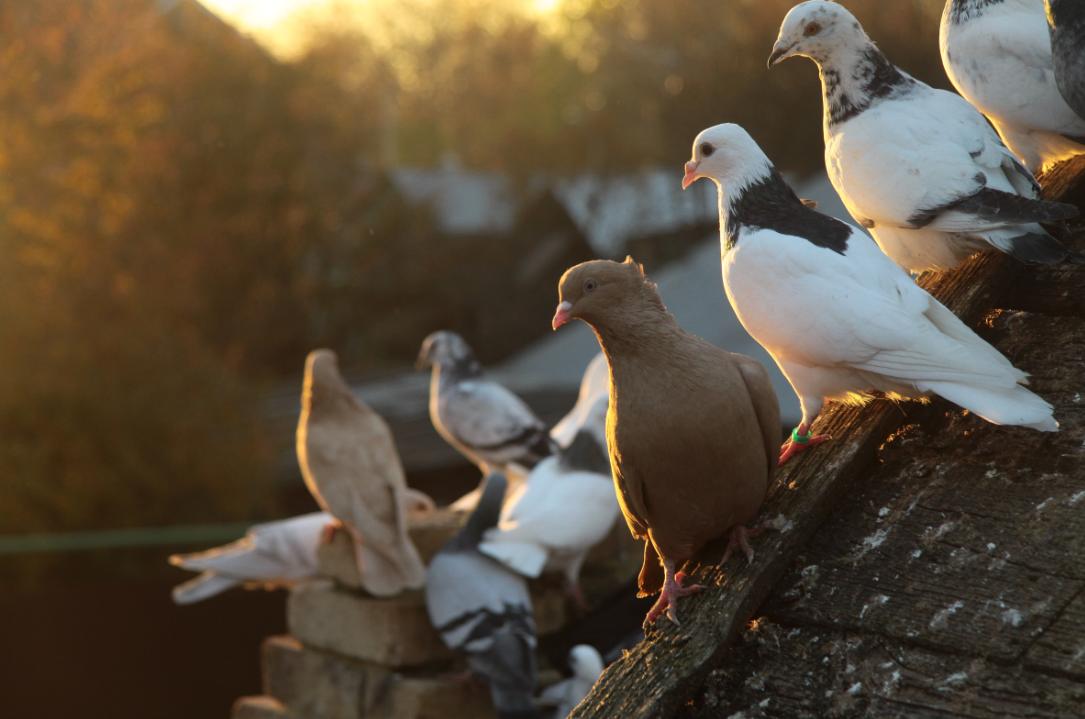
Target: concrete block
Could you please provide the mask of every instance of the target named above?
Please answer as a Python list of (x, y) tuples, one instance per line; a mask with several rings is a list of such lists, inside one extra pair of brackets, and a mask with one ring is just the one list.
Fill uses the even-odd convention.
[(371, 598), (336, 587), (329, 582), (312, 582), (296, 587), (291, 591), (287, 606), (287, 623), (290, 632), (305, 645), (387, 667), (399, 668), (446, 661), (452, 657), (431, 625), (425, 609), (421, 592), (409, 592), (394, 598), (382, 599)]
[(385, 701), (370, 714), (373, 719), (496, 719), (496, 713), (492, 707), (489, 690), (485, 685), (472, 679), (445, 677), (424, 678), (395, 676), (389, 685)]
[(235, 701), (232, 711), (232, 719), (287, 719), (288, 715), (282, 704), (271, 697), (265, 696), (245, 696)]
[[(466, 518), (466, 513), (454, 512), (447, 508), (441, 508), (423, 515), (412, 515), (409, 519), (408, 530), (412, 541), (418, 550), (424, 563), (428, 564), (433, 555), (460, 529)], [(361, 589), (359, 573), (354, 555), (354, 547), (347, 532), (337, 531), (330, 543), (322, 545), (318, 548), (318, 573), (322, 576), (332, 579), (344, 586), (354, 589)]]
[(365, 716), (378, 700), (382, 685), (388, 681), (391, 670), (303, 646), (298, 640), (291, 636), (275, 636), (265, 640), (262, 648), (263, 691), (286, 706), (292, 716), (317, 719), (358, 719)]

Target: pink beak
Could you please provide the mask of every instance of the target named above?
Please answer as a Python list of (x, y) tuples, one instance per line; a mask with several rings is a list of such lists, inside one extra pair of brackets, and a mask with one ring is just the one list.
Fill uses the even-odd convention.
[(699, 163), (693, 160), (689, 160), (684, 166), (685, 172), (681, 185), (682, 189), (685, 190), (699, 178), (696, 173), (698, 168)]
[(570, 321), (572, 305), (567, 301), (562, 301), (557, 307), (552, 320), (552, 329), (555, 331), (565, 324)]

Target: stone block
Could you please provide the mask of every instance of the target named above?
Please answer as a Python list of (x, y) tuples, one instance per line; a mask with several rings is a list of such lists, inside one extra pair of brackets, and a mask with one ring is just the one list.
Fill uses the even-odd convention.
[[(408, 530), (412, 541), (415, 545), (423, 561), (427, 565), (435, 553), (459, 530), (466, 518), (466, 513), (455, 512), (447, 508), (441, 508), (427, 514), (413, 515), (409, 518)], [(361, 585), (359, 573), (354, 555), (354, 548), (348, 533), (338, 530), (334, 535), (332, 541), (318, 547), (318, 573), (322, 576), (333, 579), (340, 584), (353, 589), (360, 589)]]
[(381, 688), (391, 674), (390, 670), (303, 646), (298, 640), (290, 636), (275, 636), (265, 640), (262, 648), (263, 691), (286, 706), (292, 716), (316, 719), (358, 719), (365, 716), (376, 703), (381, 692)]
[(312, 582), (298, 586), (291, 591), (287, 606), (287, 623), (290, 632), (305, 645), (337, 653), (362, 661), (395, 668), (417, 666), (449, 660), (452, 655), (430, 624), (421, 592), (410, 592), (390, 599), (376, 599), (335, 587), (331, 582)]
[(472, 679), (445, 677), (434, 677), (430, 678), (395, 676), (389, 684), (385, 700), (369, 715), (374, 719), (496, 719), (496, 713), (493, 709), (488, 688), (481, 683)]
[(235, 701), (232, 711), (232, 719), (287, 719), (288, 715), (282, 704), (273, 698), (266, 696), (245, 696)]

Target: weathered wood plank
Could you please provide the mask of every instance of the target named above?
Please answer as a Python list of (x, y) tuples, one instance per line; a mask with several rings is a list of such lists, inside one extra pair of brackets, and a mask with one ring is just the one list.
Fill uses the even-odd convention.
[[(693, 580), (710, 587), (707, 591), (683, 601), (679, 614), (685, 623), (680, 628), (661, 623), (649, 631), (646, 639), (607, 670), (588, 696), (570, 715), (577, 719), (589, 717), (629, 719), (670, 716), (728, 650), (728, 645), (786, 571), (791, 557), (800, 552), (855, 481), (869, 470), (877, 450), (904, 421), (903, 411), (881, 401), (860, 409), (829, 407), (815, 425), (816, 431), (832, 434), (836, 439), (792, 463), (777, 477), (762, 516), (776, 519), (782, 531), (767, 534), (757, 543), (758, 557), (753, 567), (740, 566), (736, 558), (724, 569), (708, 563), (718, 555), (719, 547), (712, 547), (700, 558), (703, 563), (692, 572)], [(975, 257), (956, 271), (939, 276), (923, 276), (919, 282), (971, 325), (995, 305), (1026, 269), (1004, 257), (989, 255)], [(1074, 183), (1059, 176), (1063, 193)], [(935, 621), (935, 611), (927, 623)]]
[(747, 631), (731, 650), (734, 659), (711, 673), (702, 692), (679, 711), (680, 719), (720, 719), (730, 717), (745, 719), (824, 719), (828, 717), (875, 717), (879, 719), (1067, 719), (1081, 716), (1080, 707), (1085, 706), (1085, 686), (1081, 682), (962, 655), (946, 654), (883, 637), (815, 627), (791, 627), (764, 621), (756, 631)]

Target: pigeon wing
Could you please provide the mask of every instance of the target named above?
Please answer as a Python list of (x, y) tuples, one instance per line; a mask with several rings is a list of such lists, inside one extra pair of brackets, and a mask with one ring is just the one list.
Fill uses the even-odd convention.
[(449, 390), (448, 395), (442, 400), (442, 421), (448, 431), (467, 447), (476, 452), (493, 454), (535, 449), (540, 443), (545, 447), (547, 442), (546, 428), (544, 424), (521, 399), (500, 384), (486, 381), (468, 381), (459, 383)]

